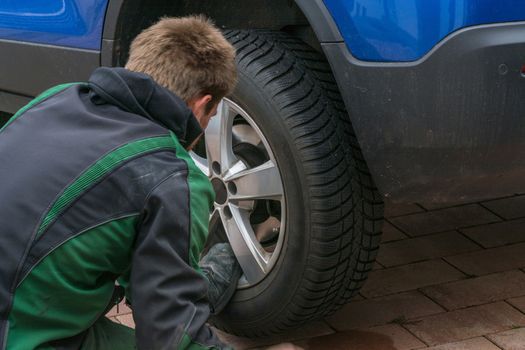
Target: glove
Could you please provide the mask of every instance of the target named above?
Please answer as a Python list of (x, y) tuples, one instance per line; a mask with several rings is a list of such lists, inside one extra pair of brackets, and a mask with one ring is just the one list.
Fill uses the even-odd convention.
[(211, 313), (215, 315), (219, 314), (225, 307), (233, 296), (236, 290), (237, 284), (242, 272), (237, 260), (229, 243), (220, 243), (213, 246), (204, 257), (200, 260), (199, 265), (205, 276), (208, 282), (208, 298), (210, 305)]

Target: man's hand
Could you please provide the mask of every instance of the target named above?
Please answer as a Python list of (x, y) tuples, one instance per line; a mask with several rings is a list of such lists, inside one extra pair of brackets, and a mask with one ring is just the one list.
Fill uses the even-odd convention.
[(237, 284), (242, 272), (240, 267), (229, 243), (220, 243), (213, 246), (201, 260), (199, 264), (208, 282), (208, 298), (210, 303), (211, 313), (215, 315), (221, 312), (231, 299), (235, 292)]

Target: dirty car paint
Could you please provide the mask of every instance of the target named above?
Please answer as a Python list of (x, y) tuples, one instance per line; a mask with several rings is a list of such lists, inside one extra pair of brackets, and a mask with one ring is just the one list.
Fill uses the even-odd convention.
[(26, 0), (0, 0), (0, 39), (14, 40), (86, 49), (100, 50), (104, 17), (108, 0), (48, 0), (44, 1)]

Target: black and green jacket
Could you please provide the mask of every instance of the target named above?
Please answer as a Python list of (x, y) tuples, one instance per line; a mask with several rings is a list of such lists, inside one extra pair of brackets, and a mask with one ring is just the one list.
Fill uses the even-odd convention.
[(87, 83), (64, 84), (46, 91), (17, 113), (0, 132), (0, 349), (54, 348), (49, 345), (82, 333), (102, 315), (113, 293), (115, 279), (128, 275), (138, 349), (167, 349), (222, 346), (205, 324), (210, 313), (206, 297), (207, 285), (198, 270), (198, 258), (207, 236), (208, 218), (213, 195), (208, 179), (194, 164), (185, 149), (202, 131), (196, 119), (183, 101), (144, 75), (117, 68), (98, 68)]

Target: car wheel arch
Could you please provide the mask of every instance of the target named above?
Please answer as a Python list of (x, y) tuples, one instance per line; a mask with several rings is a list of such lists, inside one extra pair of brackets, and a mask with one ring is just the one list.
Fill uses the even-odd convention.
[(320, 0), (273, 0), (271, 6), (256, 0), (230, 0), (218, 3), (212, 0), (197, 3), (187, 0), (168, 1), (164, 0), (157, 1), (153, 4), (146, 0), (109, 0), (104, 23), (101, 52), (101, 66), (123, 66), (127, 60), (129, 47), (132, 40), (140, 31), (155, 22), (161, 16), (183, 16), (201, 13), (211, 18), (218, 27), (226, 29), (241, 29), (262, 28), (270, 30), (280, 30), (297, 37), (318, 51), (322, 51), (320, 43), (324, 41), (339, 41), (341, 37), (331, 17)]

